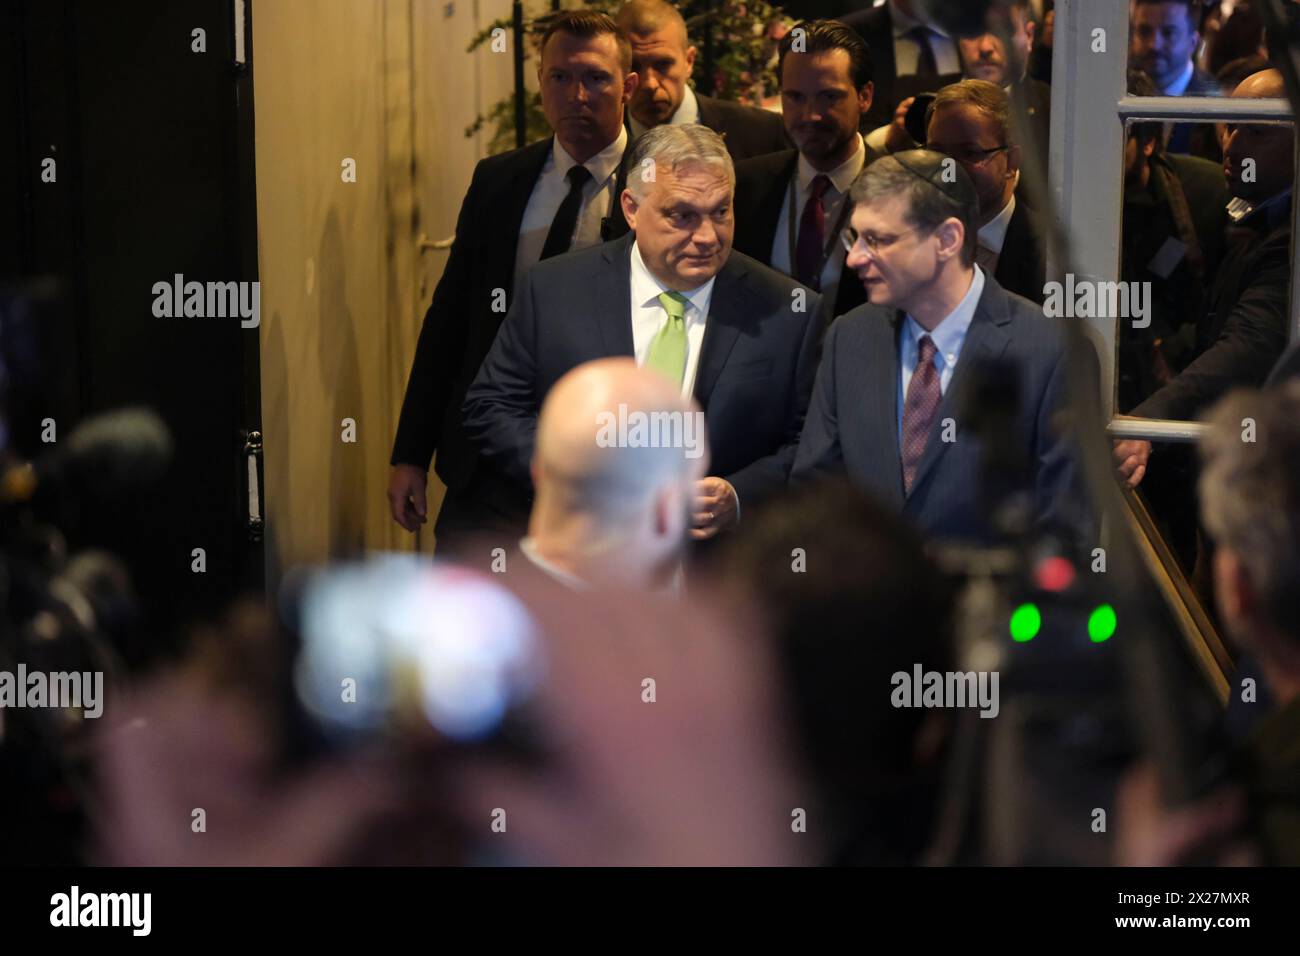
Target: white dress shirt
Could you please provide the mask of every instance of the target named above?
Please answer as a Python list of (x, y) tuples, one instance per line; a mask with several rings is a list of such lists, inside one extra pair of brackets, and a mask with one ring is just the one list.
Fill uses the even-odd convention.
[[(795, 189), (796, 220), (793, 226), (797, 242), (798, 228), (811, 195), (812, 182), (819, 173), (800, 153), (797, 164), (796, 175), (787, 187), (776, 228), (771, 255), (771, 267), (793, 277), (795, 271), (791, 258), (789, 230), (790, 190)], [(857, 149), (851, 158), (826, 174), (831, 184), (823, 195), (822, 204), (825, 215), (825, 228), (828, 233), (832, 231), (846, 201), (849, 188), (865, 165), (866, 151), (861, 135), (857, 138)], [(833, 302), (845, 259), (842, 244), (830, 235), (823, 235), (823, 241), (833, 243), (831, 252), (822, 269), (820, 287), (823, 297)]]
[(937, 70), (939, 74), (961, 73), (960, 60), (956, 44), (952, 37), (930, 25), (906, 15), (891, 0), (889, 4), (893, 35), (896, 76), (916, 75), (920, 52), (916, 40), (907, 33), (918, 26), (925, 26), (928, 32), (929, 45), (934, 55)]
[[(635, 359), (638, 366), (644, 365), (652, 341), (667, 321), (668, 315), (659, 299), (659, 295), (670, 290), (651, 273), (640, 254), (639, 245), (634, 242), (632, 246), (630, 276), (632, 327)], [(687, 338), (687, 354), (682, 386), (682, 395), (692, 396), (715, 277), (695, 289), (680, 292), (689, 300), (683, 311)]]
[[(687, 84), (682, 100), (677, 109), (667, 122), (667, 125), (681, 125), (699, 122), (699, 113), (698, 102), (692, 88)], [(641, 135), (649, 128), (640, 123), (629, 111), (628, 115), (628, 124), (631, 128), (634, 137)]]
[(538, 550), (534, 539), (530, 537), (525, 537), (519, 541), (519, 549), (528, 561), (549, 577), (570, 589), (580, 591), (589, 589), (589, 585), (583, 580), (554, 564), (543, 557)]
[[(514, 280), (519, 289), (524, 272), (539, 261), (549, 231), (558, 209), (569, 192), (568, 171), (577, 164), (560, 143), (558, 137), (554, 137), (552, 149), (534, 186), (524, 213), (518, 238)], [(601, 220), (609, 214), (614, 197), (616, 173), (627, 143), (627, 130), (621, 127), (618, 136), (611, 144), (582, 164), (591, 174), (591, 179), (583, 188), (583, 199), (570, 249), (575, 250), (600, 243)]]
[[(990, 273), (995, 273), (1005, 239), (1007, 230), (1016, 207), (1016, 198), (1013, 192), (1008, 202), (998, 214), (977, 232), (977, 255), (980, 265)], [(988, 254), (979, 256), (979, 248), (988, 250)]]
[(984, 273), (976, 264), (971, 286), (955, 308), (929, 334), (910, 314), (905, 317), (903, 329), (899, 337), (900, 383), (897, 404), (897, 422), (900, 446), (902, 442), (902, 426), (904, 406), (908, 388), (919, 358), (919, 339), (928, 333), (936, 348), (934, 359), (935, 365), (940, 374), (941, 394), (946, 394), (985, 285)]

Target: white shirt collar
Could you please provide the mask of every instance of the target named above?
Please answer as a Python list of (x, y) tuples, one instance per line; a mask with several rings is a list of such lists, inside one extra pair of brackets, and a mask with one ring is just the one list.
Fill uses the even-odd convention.
[(892, 0), (889, 0), (888, 4), (890, 11), (893, 33), (894, 37), (902, 37), (911, 30), (919, 26), (923, 26), (932, 33), (945, 38), (949, 37), (948, 33), (931, 24), (909, 16), (903, 13)]
[(1190, 59), (1181, 74), (1166, 88), (1161, 91), (1161, 94), (1167, 96), (1179, 96), (1183, 95), (1192, 78), (1194, 71), (1194, 64)]
[[(626, 128), (620, 127), (619, 134), (613, 142), (582, 164), (587, 168), (598, 188), (606, 183), (618, 168), (627, 144), (628, 137)], [(569, 169), (578, 164), (562, 145), (557, 135), (553, 140), (552, 160), (555, 170), (562, 179), (567, 176)]]
[[(857, 147), (851, 158), (826, 174), (837, 192), (841, 194), (845, 193), (860, 173), (865, 163), (866, 151), (862, 136), (857, 134)], [(812, 167), (801, 152), (798, 159), (797, 179), (800, 192), (805, 194), (810, 190), (813, 179), (821, 173)]]
[(1015, 211), (1016, 199), (1014, 191), (1009, 200), (998, 214), (977, 232), (977, 243), (1000, 255), (1010, 220)]
[(952, 311), (931, 332), (927, 332), (911, 315), (907, 315), (907, 328), (913, 344), (918, 343), (921, 336), (928, 334), (940, 355), (947, 361), (958, 356), (972, 321), (985, 285), (984, 271), (976, 264), (970, 288)]
[[(640, 306), (659, 306), (658, 295), (671, 290), (653, 275), (641, 256), (638, 243), (634, 241), (631, 253), (630, 285), (634, 302)], [(694, 315), (707, 316), (716, 275), (699, 287), (681, 292), (696, 311)], [(686, 317), (689, 321), (693, 316), (688, 312)]]
[[(691, 87), (687, 85), (684, 92), (683, 98), (677, 109), (667, 122), (668, 125), (681, 125), (699, 122), (699, 108), (698, 101)], [(629, 111), (628, 116), (629, 124), (634, 135), (639, 136), (649, 128), (641, 124)]]
[(561, 584), (575, 590), (588, 590), (590, 585), (586, 582), (545, 559), (538, 550), (535, 540), (530, 537), (525, 537), (519, 541), (519, 548), (522, 554), (535, 566), (544, 573)]

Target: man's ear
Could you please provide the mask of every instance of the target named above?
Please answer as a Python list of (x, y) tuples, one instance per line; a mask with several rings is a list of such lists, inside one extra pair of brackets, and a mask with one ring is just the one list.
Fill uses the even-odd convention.
[(622, 101), (625, 104), (629, 103), (639, 85), (639, 75), (635, 72), (629, 72), (625, 75), (623, 88)]
[(858, 90), (858, 105), (860, 114), (865, 114), (870, 111), (874, 96), (874, 83), (869, 81)]
[(940, 243), (939, 252), (942, 259), (960, 256), (965, 236), (965, 230), (960, 220), (954, 217), (950, 217), (941, 224), (935, 231), (935, 235), (939, 238)]
[(692, 71), (697, 53), (697, 48), (692, 45), (687, 47), (685, 54), (685, 61), (688, 68), (688, 77)]
[(1025, 30), (1027, 43), (1026, 54), (1032, 53), (1034, 43), (1035, 39), (1036, 25), (1035, 21), (1031, 18), (1026, 18), (1026, 25)]
[(636, 231), (636, 221), (639, 205), (631, 190), (625, 188), (620, 197), (620, 202), (624, 217), (631, 231)]
[(1020, 144), (1014, 144), (1009, 146), (1007, 151), (1008, 163), (1008, 174), (1014, 173), (1020, 169), (1022, 157), (1022, 150)]

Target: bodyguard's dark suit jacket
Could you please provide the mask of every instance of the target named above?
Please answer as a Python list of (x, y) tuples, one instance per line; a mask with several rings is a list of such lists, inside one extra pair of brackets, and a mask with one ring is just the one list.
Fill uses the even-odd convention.
[(1130, 412), (1133, 416), (1185, 420), (1198, 418), (1204, 409), (1234, 386), (1259, 387), (1287, 346), (1287, 320), (1289, 304), (1291, 216), (1290, 204), (1284, 203), (1255, 211), (1229, 230), (1228, 248), (1211, 285), (1209, 310), (1197, 322), (1197, 357), (1166, 385)]
[(725, 144), (734, 161), (788, 148), (791, 144), (787, 137), (781, 115), (772, 111), (703, 95), (696, 93), (699, 113), (699, 122), (723, 136)]
[[(1214, 162), (1221, 162), (1222, 154), (1214, 125), (1206, 123), (1181, 123), (1172, 125), (1169, 138), (1165, 146), (1166, 152), (1195, 155)], [(1219, 96), (1222, 92), (1214, 76), (1196, 67), (1183, 96)]]
[[(736, 186), (734, 202), (735, 224), (734, 248), (769, 266), (774, 240), (789, 183), (797, 172), (798, 150), (789, 149), (736, 163)], [(830, 318), (845, 313), (866, 301), (864, 288), (852, 271), (845, 269), (838, 287), (835, 302), (827, 305)], [(837, 243), (832, 254), (845, 258), (843, 248)], [(867, 163), (875, 157), (868, 151)]]
[(1044, 301), (1043, 288), (1046, 280), (1045, 255), (1045, 237), (1035, 211), (1017, 195), (1016, 204), (1005, 235), (994, 276), (1003, 289), (1040, 304)]
[[(772, 111), (703, 95), (696, 92), (699, 123), (721, 135), (733, 161), (789, 148), (792, 144), (786, 135), (781, 115)], [(632, 131), (629, 119), (625, 119), (629, 134), (629, 147), (636, 136)]]
[(869, 48), (874, 68), (874, 90), (872, 107), (863, 119), (861, 127), (865, 132), (892, 122), (894, 111), (901, 101), (920, 92), (932, 92), (961, 79), (960, 73), (938, 75), (926, 80), (911, 75), (902, 77), (896, 75), (892, 18), (888, 4), (844, 14), (836, 19), (857, 31)]
[[(463, 492), (471, 485), (478, 469), (478, 456), (462, 429), (461, 406), (467, 389), (486, 356), (505, 314), (493, 311), (497, 288), (504, 290), (507, 304), (513, 300), (513, 284), (518, 236), (527, 203), (552, 146), (553, 136), (519, 149), (483, 159), (477, 165), (457, 219), (455, 241), (423, 322), (401, 412), (390, 463), (427, 467), (437, 451), (436, 472), (451, 492)], [(483, 493), (490, 497), (497, 492), (484, 486)], [(621, 211), (615, 220), (622, 225)]]
[[(820, 298), (808, 290), (806, 312), (793, 312), (791, 291), (804, 288), (734, 250), (715, 279), (693, 394), (705, 412), (711, 450), (709, 473), (725, 478), (736, 488), (742, 509), (757, 504), (786, 486), (815, 374), (820, 331), (816, 319)], [(630, 294), (630, 255), (634, 234), (622, 239), (541, 262), (530, 270), (464, 403), (465, 431), (479, 443), (485, 458), (526, 497), (531, 496), (530, 466), (540, 405), (555, 381), (580, 363), (601, 358), (634, 355)]]
[[(1060, 434), (1052, 418), (1065, 401), (1067, 371), (1062, 327), (1030, 302), (1006, 292), (988, 275), (952, 378), (940, 404), (910, 493), (904, 494), (898, 428), (899, 338), (905, 319), (901, 311), (867, 304), (836, 320), (828, 332), (792, 476), (793, 482), (842, 471), (867, 491), (915, 522), (923, 532), (942, 538), (982, 540), (989, 536), (987, 508), (980, 494), (981, 442), (965, 435), (960, 413), (962, 394), (979, 363), (999, 360), (1016, 363), (1021, 403), (1014, 425), (1014, 443), (1028, 451), (1034, 476), (1034, 510), (1040, 523), (1083, 539), (1092, 533), (1084, 503), (1081, 465), (1072, 442)], [(944, 418), (956, 419), (956, 441), (944, 442), (941, 438)]]

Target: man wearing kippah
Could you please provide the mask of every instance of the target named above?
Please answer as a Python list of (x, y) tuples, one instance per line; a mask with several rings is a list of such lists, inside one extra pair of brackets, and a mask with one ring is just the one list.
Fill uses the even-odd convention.
[(842, 240), (849, 251), (846, 264), (864, 285), (868, 302), (836, 320), (827, 336), (792, 475), (794, 481), (840, 471), (915, 522), (926, 533), (944, 539), (987, 540), (995, 535), (981, 482), (986, 450), (964, 416), (964, 396), (997, 362), (996, 376), (1014, 375), (1018, 402), (1002, 447), (1022, 456), (1020, 474), (1037, 525), (1061, 532), (1075, 541), (1090, 535), (1079, 459), (1055, 418), (1065, 400), (1067, 372), (1063, 328), (1027, 300), (1007, 292), (974, 262), (978, 200), (974, 186), (957, 161), (931, 150), (914, 150), (889, 155), (868, 166), (852, 188), (853, 213)]

